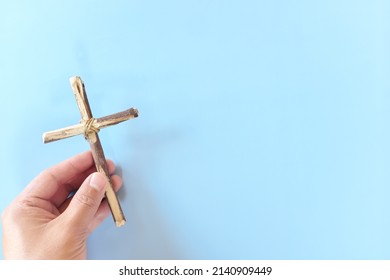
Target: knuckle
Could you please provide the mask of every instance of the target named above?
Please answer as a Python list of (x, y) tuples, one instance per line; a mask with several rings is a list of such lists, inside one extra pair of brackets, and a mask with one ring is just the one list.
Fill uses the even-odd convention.
[(17, 201), (17, 205), (22, 209), (26, 209), (35, 207), (36, 205), (36, 204), (33, 199), (27, 197), (22, 199), (21, 199)]
[(2, 211), (1, 216), (3, 222), (9, 220), (11, 220), (19, 218), (28, 215), (31, 213), (31, 209), (35, 207), (36, 207), (36, 200), (35, 202), (33, 198), (27, 197), (23, 197), (25, 198), (18, 198), (14, 201), (6, 208)]
[(81, 204), (88, 207), (89, 208), (95, 208), (97, 203), (95, 199), (88, 195), (84, 194), (78, 194), (80, 195), (75, 195), (75, 197), (74, 198)]

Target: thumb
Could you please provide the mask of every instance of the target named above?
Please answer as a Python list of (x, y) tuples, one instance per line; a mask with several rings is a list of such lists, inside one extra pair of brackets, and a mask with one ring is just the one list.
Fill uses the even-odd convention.
[(99, 207), (104, 196), (105, 190), (108, 183), (106, 176), (100, 173), (96, 172), (86, 178), (85, 180), (73, 197), (68, 207), (64, 214), (69, 218), (72, 224), (79, 228), (83, 229), (87, 229), (92, 221)]

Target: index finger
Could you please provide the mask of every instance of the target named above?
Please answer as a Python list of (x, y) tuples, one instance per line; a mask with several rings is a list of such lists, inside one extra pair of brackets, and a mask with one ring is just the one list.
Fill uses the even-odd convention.
[[(83, 174), (94, 166), (92, 152), (88, 151), (72, 157), (54, 166), (47, 169), (37, 176), (26, 188), (21, 194), (35, 197), (46, 200), (51, 200), (56, 205), (62, 203), (74, 188), (74, 181), (80, 181), (80, 178)], [(82, 181), (85, 178), (81, 178)]]

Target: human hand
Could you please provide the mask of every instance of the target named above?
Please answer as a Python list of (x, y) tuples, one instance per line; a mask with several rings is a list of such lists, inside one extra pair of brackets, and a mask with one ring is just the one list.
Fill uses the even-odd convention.
[[(85, 259), (87, 255), (87, 239), (90, 234), (110, 213), (107, 201), (103, 199), (107, 181), (104, 175), (96, 172), (91, 152), (85, 152), (69, 159), (44, 171), (34, 179), (18, 197), (2, 212), (3, 238), (3, 254), (5, 259)], [(117, 175), (112, 175), (111, 178), (116, 192), (122, 184), (122, 179)], [(115, 171), (115, 166), (112, 161), (106, 161), (111, 175)], [(68, 196), (76, 191), (75, 196)]]

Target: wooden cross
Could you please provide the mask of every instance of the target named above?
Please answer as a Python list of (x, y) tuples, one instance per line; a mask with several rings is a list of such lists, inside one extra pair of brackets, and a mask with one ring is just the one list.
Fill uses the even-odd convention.
[(95, 119), (92, 114), (86, 93), (84, 85), (80, 77), (76, 76), (70, 78), (71, 87), (74, 93), (79, 110), (81, 114), (81, 120), (79, 124), (56, 130), (44, 133), (43, 138), (44, 143), (47, 143), (81, 134), (82, 134), (89, 143), (93, 156), (97, 171), (103, 173), (107, 178), (108, 184), (106, 187), (106, 196), (112, 215), (117, 226), (119, 227), (125, 224), (125, 218), (121, 208), (120, 204), (113, 188), (102, 146), (98, 135), (99, 129), (122, 122), (132, 118), (138, 117), (138, 109), (133, 108), (111, 115)]

